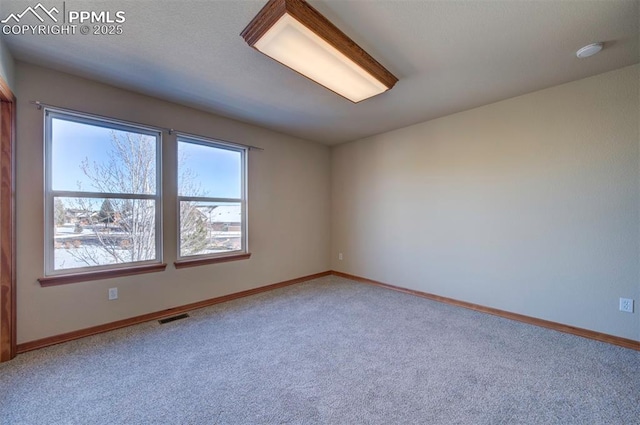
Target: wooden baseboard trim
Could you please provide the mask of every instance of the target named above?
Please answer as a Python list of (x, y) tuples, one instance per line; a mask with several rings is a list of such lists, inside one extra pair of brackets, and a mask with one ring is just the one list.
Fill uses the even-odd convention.
[(494, 315), (500, 317), (550, 329), (640, 351), (640, 341), (633, 340), (537, 318), (493, 308), (397, 286), (354, 275), (336, 271), (327, 271), (227, 295), (130, 318), (54, 336), (28, 342), (17, 345), (16, 350), (18, 354), (77, 339), (134, 325), (171, 316), (225, 302), (300, 283), (325, 276), (333, 275), (359, 282), (374, 285), (385, 288), (456, 306)]
[(333, 275), (363, 283), (374, 285), (436, 301), (481, 312), (525, 323), (591, 339), (615, 345), (640, 351), (640, 341), (620, 337), (550, 321), (519, 314), (445, 297), (393, 285), (337, 271), (332, 271)]
[(175, 315), (182, 313), (249, 296), (300, 283), (310, 280), (331, 275), (332, 271), (327, 271), (261, 287), (201, 301), (156, 312), (146, 314), (130, 318), (88, 328), (40, 339), (16, 345), (18, 354), (77, 339), (126, 327)]

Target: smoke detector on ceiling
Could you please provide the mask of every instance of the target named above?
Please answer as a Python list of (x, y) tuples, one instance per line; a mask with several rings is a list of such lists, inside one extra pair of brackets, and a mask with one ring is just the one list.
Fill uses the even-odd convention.
[(603, 43), (601, 42), (597, 42), (585, 46), (581, 48), (576, 52), (576, 56), (579, 58), (586, 58), (594, 55), (601, 51), (603, 48)]

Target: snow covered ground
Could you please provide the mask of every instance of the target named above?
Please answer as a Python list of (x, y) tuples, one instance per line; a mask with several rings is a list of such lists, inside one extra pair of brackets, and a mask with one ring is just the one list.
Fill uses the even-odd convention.
[[(100, 265), (106, 265), (119, 264), (118, 260), (105, 249), (100, 243), (94, 229), (88, 226), (84, 227), (81, 232), (76, 232), (74, 224), (68, 224), (56, 227), (54, 257), (54, 264), (55, 270), (61, 270)], [(211, 240), (227, 240), (236, 241), (235, 245), (240, 246), (241, 232), (215, 231), (211, 235)], [(197, 254), (201, 255), (218, 254), (233, 251), (231, 248), (224, 249), (205, 249)], [(125, 248), (116, 247), (116, 252), (121, 259), (128, 259), (131, 263), (131, 253)], [(129, 235), (114, 228), (109, 231), (109, 238), (124, 239)], [(102, 224), (96, 230), (103, 231)], [(149, 258), (145, 260), (152, 260), (155, 258)], [(94, 261), (83, 259), (96, 259)]]

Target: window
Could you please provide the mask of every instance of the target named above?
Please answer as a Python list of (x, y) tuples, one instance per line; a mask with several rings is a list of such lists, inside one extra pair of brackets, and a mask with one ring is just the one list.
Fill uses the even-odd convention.
[[(161, 163), (162, 138), (160, 129), (48, 107), (45, 111), (45, 277), (39, 279), (41, 285), (46, 286), (163, 270), (167, 266), (163, 262)], [(178, 199), (177, 223), (178, 229), (176, 241), (178, 256), (175, 268), (250, 258), (247, 248), (246, 162), (248, 147), (188, 135), (178, 134), (177, 139), (177, 186), (169, 187)]]
[(246, 163), (246, 148), (220, 142), (178, 135), (178, 191), (179, 213), (179, 259), (218, 258), (247, 253), (246, 233), (246, 189), (245, 185)]
[(45, 245), (45, 272), (46, 276), (114, 269), (162, 262), (161, 203), (161, 134), (158, 130), (54, 109), (45, 109)]

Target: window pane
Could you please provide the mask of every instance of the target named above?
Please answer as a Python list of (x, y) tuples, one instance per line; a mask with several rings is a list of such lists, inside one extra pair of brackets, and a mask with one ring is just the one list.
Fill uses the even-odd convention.
[(59, 270), (93, 266), (99, 266), (151, 260), (156, 260), (155, 200), (78, 198), (54, 197), (54, 251), (54, 270)]
[(105, 127), (51, 117), (51, 142), (52, 190), (137, 194), (156, 194), (156, 137), (138, 132)]
[(238, 151), (179, 141), (178, 146), (178, 156), (179, 160), (178, 169), (178, 191), (180, 196), (220, 198), (231, 198), (240, 199), (242, 195), (242, 154)]
[(240, 203), (204, 202), (180, 201), (180, 256), (202, 255), (223, 253), (242, 250), (242, 216)]

